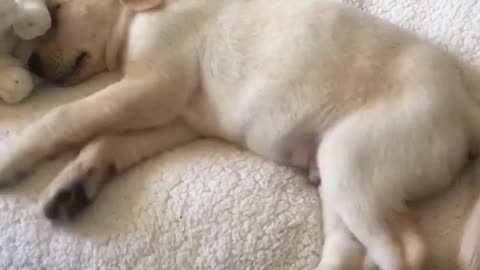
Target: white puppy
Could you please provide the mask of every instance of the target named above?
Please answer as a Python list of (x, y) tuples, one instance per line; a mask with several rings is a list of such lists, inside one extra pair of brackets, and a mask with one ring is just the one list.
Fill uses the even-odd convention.
[[(358, 269), (362, 263), (364, 246), (372, 262), (383, 270), (421, 270), (425, 254), (423, 241), (409, 215), (404, 202), (431, 195), (449, 187), (468, 161), (469, 154), (477, 152), (480, 142), (479, 74), (442, 50), (419, 38), (390, 24), (333, 1), (325, 0), (169, 0), (51, 0), (53, 15), (57, 25), (40, 43), (30, 61), (36, 72), (52, 81), (69, 84), (77, 83), (108, 68), (120, 67), (125, 75), (120, 81), (89, 97), (54, 109), (14, 139), (0, 157), (0, 181), (5, 184), (16, 182), (21, 174), (35, 167), (39, 162), (69, 146), (86, 144), (78, 156), (57, 177), (50, 186), (42, 202), (46, 216), (54, 220), (73, 216), (95, 198), (104, 182), (114, 173), (122, 172), (145, 158), (204, 136), (218, 137), (246, 148), (270, 160), (303, 168), (319, 168), (323, 186), (319, 189), (324, 204), (325, 244), (320, 269)], [(460, 259), (466, 270), (479, 269), (479, 233), (475, 230), (480, 214), (476, 213), (467, 230)]]

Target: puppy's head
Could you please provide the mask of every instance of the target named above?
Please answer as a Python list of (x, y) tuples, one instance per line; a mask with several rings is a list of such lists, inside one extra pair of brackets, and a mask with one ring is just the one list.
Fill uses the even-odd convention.
[(113, 37), (118, 26), (121, 10), (127, 8), (139, 12), (160, 6), (164, 0), (46, 0), (52, 19), (52, 27), (46, 35), (38, 39), (34, 50), (28, 62), (30, 68), (33, 72), (49, 81), (66, 85), (74, 84), (82, 81), (107, 69), (107, 59), (109, 55), (116, 54), (120, 45), (115, 43), (121, 42), (121, 39)]

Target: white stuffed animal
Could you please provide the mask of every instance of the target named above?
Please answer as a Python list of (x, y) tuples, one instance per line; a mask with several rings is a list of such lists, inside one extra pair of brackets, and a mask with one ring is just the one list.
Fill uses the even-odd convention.
[(51, 26), (51, 19), (50, 14), (44, 0), (0, 0), (0, 98), (9, 103), (19, 102), (29, 96), (34, 87), (34, 79), (31, 73), (24, 67), (25, 63), (20, 58), (14, 57), (14, 50), (19, 43), (26, 42), (44, 34), (48, 31)]

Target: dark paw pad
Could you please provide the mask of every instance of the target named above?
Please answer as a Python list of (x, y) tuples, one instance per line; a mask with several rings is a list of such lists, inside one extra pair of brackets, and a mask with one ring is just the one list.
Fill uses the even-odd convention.
[(44, 213), (47, 218), (51, 220), (68, 219), (73, 219), (83, 210), (90, 204), (90, 200), (88, 197), (82, 182), (77, 182), (70, 187), (59, 191), (58, 191), (56, 195), (45, 205), (44, 209)]

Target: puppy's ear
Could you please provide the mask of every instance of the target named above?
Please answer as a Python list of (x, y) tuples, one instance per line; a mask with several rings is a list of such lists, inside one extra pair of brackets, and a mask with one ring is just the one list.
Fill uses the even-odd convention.
[(126, 7), (130, 9), (138, 12), (153, 9), (159, 7), (164, 4), (167, 0), (121, 0), (121, 1)]

